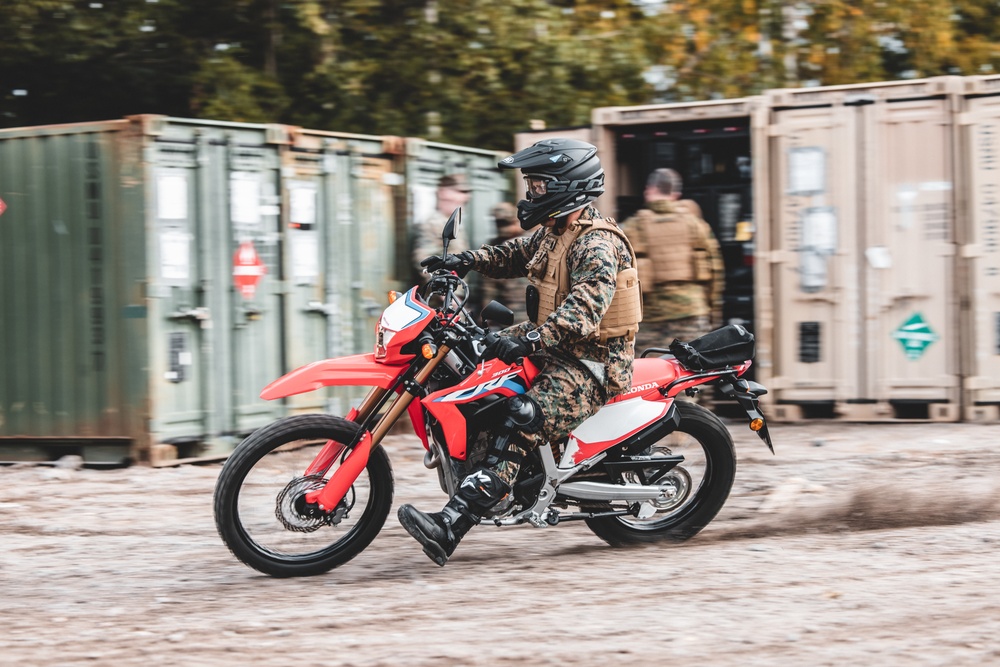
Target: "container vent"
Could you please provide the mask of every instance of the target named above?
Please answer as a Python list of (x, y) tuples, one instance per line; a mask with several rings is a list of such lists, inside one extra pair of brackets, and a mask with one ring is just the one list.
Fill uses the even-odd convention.
[(820, 322), (801, 322), (799, 325), (799, 360), (803, 363), (816, 363), (820, 361)]

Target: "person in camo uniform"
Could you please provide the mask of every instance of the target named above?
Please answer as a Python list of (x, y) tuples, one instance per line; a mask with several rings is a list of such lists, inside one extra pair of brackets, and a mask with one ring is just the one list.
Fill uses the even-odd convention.
[(698, 207), (692, 200), (680, 200), (682, 181), (677, 171), (663, 168), (653, 171), (649, 176), (644, 194), (648, 208), (641, 210), (623, 223), (636, 251), (643, 294), (643, 322), (636, 339), (636, 350), (640, 353), (648, 347), (666, 348), (674, 338), (687, 342), (723, 325), (721, 312), (725, 273), (719, 245), (708, 223), (693, 213)]
[(463, 275), (472, 269), (492, 278), (529, 277), (532, 293), (527, 300), (528, 321), (504, 330), (489, 352), (509, 364), (527, 356), (542, 369), (527, 393), (508, 399), (509, 417), (487, 456), (485, 467), (467, 476), (441, 512), (426, 513), (404, 504), (397, 513), (404, 528), (423, 545), (426, 555), (443, 567), (464, 535), (509, 493), (527, 453), (541, 446), (559, 446), (569, 433), (610, 400), (631, 387), (635, 332), (641, 319), (638, 277), (632, 246), (613, 220), (603, 218), (591, 204), (604, 190), (604, 172), (593, 145), (573, 139), (550, 139), (539, 142), (499, 162), (499, 169), (520, 169), (526, 184), (526, 199), (518, 202), (518, 218), (524, 230), (542, 226), (531, 234), (456, 255), (427, 257), (422, 263), (431, 271), (443, 268)]

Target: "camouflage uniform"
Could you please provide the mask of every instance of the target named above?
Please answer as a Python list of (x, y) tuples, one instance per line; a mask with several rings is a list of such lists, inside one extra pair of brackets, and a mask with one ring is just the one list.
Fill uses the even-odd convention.
[[(520, 433), (520, 443), (530, 450), (547, 442), (555, 445), (612, 398), (626, 391), (631, 385), (634, 350), (633, 342), (623, 337), (609, 339), (605, 346), (592, 336), (615, 295), (617, 273), (632, 266), (631, 255), (625, 243), (613, 233), (600, 230), (585, 234), (571, 246), (566, 260), (570, 273), (570, 291), (568, 296), (538, 328), (543, 347), (530, 358), (543, 369), (526, 394), (536, 401), (542, 412), (544, 426), (538, 433)], [(512, 239), (495, 246), (486, 246), (474, 252), (473, 268), (490, 278), (518, 278), (527, 276), (527, 265), (539, 249), (543, 238), (553, 233), (551, 229), (542, 227), (529, 236)], [(517, 472), (517, 451), (512, 451), (515, 466), (502, 466), (498, 472), (509, 484)], [(503, 335), (521, 335), (536, 327), (529, 321), (504, 330)], [(605, 368), (604, 377), (598, 378), (581, 360), (598, 363)], [(595, 209), (590, 208), (583, 214), (595, 217), (599, 215)]]
[[(643, 320), (636, 338), (636, 350), (640, 352), (649, 347), (667, 347), (673, 339), (690, 340), (709, 332), (713, 325), (721, 326), (721, 310), (725, 271), (720, 249), (708, 223), (698, 218), (702, 242), (709, 253), (712, 269), (712, 279), (708, 282), (670, 282), (656, 284), (653, 290), (644, 294), (643, 307)], [(641, 212), (625, 221), (624, 225), (638, 257), (649, 257), (649, 249), (641, 231)], [(690, 214), (685, 205), (667, 200), (649, 202), (654, 222), (671, 215)], [(652, 276), (639, 275), (644, 284)], [(677, 239), (679, 244), (687, 239)]]

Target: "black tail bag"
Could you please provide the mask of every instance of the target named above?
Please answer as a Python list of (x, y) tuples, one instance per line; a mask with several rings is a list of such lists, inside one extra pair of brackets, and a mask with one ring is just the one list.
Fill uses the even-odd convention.
[(755, 351), (754, 335), (739, 325), (730, 325), (713, 331), (686, 343), (675, 338), (668, 347), (685, 368), (694, 371), (704, 371), (739, 364), (754, 357)]

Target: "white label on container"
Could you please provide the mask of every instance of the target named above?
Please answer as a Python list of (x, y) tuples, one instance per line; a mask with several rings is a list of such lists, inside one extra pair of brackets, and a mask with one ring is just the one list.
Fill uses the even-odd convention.
[(289, 184), (290, 223), (311, 225), (316, 223), (316, 210), (317, 190), (314, 184), (306, 181), (296, 181)]
[(436, 200), (437, 189), (435, 186), (415, 185), (411, 189), (414, 221), (422, 221), (431, 216), (437, 205)]
[(928, 181), (920, 183), (920, 190), (925, 191), (950, 191), (952, 188), (952, 183), (947, 181)]
[(888, 269), (892, 267), (892, 259), (888, 248), (884, 246), (873, 246), (865, 249), (865, 255), (871, 267), (877, 269)]
[(190, 277), (190, 251), (191, 237), (188, 233), (178, 230), (167, 230), (160, 233), (160, 254), (161, 276), (164, 281), (175, 282), (187, 282)]
[(805, 195), (826, 192), (826, 151), (820, 146), (790, 148), (788, 154), (789, 173), (788, 178), (789, 185), (788, 194), (793, 195)]
[(261, 195), (259, 174), (252, 172), (233, 172), (230, 177), (230, 215), (232, 223), (248, 225), (258, 225), (261, 221)]
[(809, 250), (822, 255), (831, 255), (835, 253), (837, 245), (837, 221), (833, 207), (812, 207), (804, 210), (802, 220), (802, 249)]
[(899, 215), (897, 221), (898, 228), (902, 230), (908, 230), (914, 227), (916, 217), (916, 202), (920, 192), (914, 184), (899, 184), (896, 189), (896, 196), (899, 203), (897, 210)]
[(186, 220), (188, 208), (187, 181), (185, 172), (171, 171), (162, 171), (157, 178), (157, 217), (162, 220)]
[(290, 230), (292, 269), (295, 285), (308, 285), (315, 284), (315, 280), (319, 275), (319, 242), (318, 233), (314, 231), (298, 230)]

